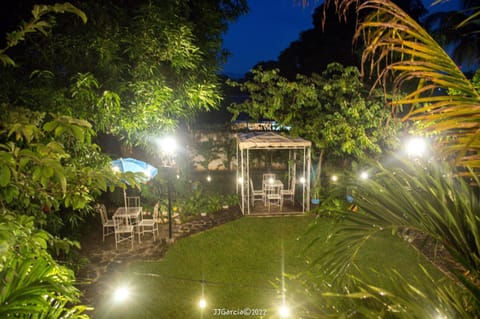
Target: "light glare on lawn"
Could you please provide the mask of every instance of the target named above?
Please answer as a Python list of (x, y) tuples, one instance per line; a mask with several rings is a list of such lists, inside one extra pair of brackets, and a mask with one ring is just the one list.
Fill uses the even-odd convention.
[(128, 288), (124, 286), (120, 287), (119, 287), (114, 291), (113, 298), (115, 302), (122, 302), (126, 300), (130, 296), (130, 292)]
[(205, 299), (203, 298), (201, 298), (198, 305), (200, 305), (198, 306), (202, 309), (206, 308), (207, 303)]
[(285, 304), (284, 304), (279, 307), (279, 311), (278, 311), (281, 318), (288, 318), (290, 315), (290, 311), (289, 307)]

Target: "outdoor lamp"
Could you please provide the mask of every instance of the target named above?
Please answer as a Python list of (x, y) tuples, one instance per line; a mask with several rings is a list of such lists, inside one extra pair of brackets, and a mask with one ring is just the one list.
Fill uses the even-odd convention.
[(171, 137), (164, 137), (160, 142), (160, 146), (162, 150), (162, 152), (166, 154), (167, 155), (173, 155), (177, 147), (176, 140)]
[(172, 192), (171, 169), (174, 164), (173, 157), (177, 148), (176, 140), (171, 137), (166, 137), (160, 140), (160, 145), (161, 149), (165, 156), (165, 166), (167, 169), (167, 182), (168, 204), (168, 227), (169, 241), (172, 241), (172, 200), (171, 196)]
[(365, 171), (364, 171), (360, 174), (360, 178), (363, 180), (367, 180), (369, 177), (368, 173)]
[(130, 292), (128, 288), (124, 286), (122, 286), (115, 289), (113, 296), (114, 301), (118, 303), (122, 302), (128, 299)]
[(288, 306), (289, 305), (283, 304), (279, 307), (278, 311), (280, 318), (288, 318), (290, 315), (290, 310)]
[(427, 150), (427, 143), (425, 139), (420, 137), (411, 137), (407, 142), (405, 146), (405, 149), (408, 156), (417, 158), (419, 157), (423, 157), (425, 154)]
[(334, 182), (338, 181), (338, 176), (336, 175), (332, 175), (331, 180)]
[(207, 304), (205, 299), (203, 298), (201, 298), (198, 304), (201, 309), (207, 308), (206, 307)]
[(305, 177), (301, 177), (300, 179), (300, 183), (303, 184), (305, 184), (306, 180), (305, 181)]

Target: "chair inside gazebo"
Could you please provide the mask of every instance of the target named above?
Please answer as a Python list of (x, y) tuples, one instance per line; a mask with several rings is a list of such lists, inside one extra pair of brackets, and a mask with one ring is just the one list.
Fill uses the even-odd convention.
[[(258, 216), (267, 215), (273, 216), (280, 215), (288, 215), (303, 214), (302, 209), (302, 186), (292, 181), (288, 182), (288, 176), (286, 170), (268, 170), (268, 173), (264, 173), (265, 169), (256, 169), (250, 171), (250, 177), (251, 181), (250, 190), (250, 215), (254, 215)], [(274, 196), (269, 196), (269, 188), (268, 186), (269, 180), (264, 180), (263, 178), (265, 174), (273, 174), (273, 180), (281, 182), (282, 187), (278, 193), (279, 199)]]

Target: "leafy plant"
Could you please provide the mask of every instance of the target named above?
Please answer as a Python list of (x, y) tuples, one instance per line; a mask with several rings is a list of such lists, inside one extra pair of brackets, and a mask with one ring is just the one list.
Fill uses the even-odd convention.
[[(365, 43), (362, 59), (365, 70), (376, 77), (376, 84), (393, 85), (393, 95), (405, 88), (409, 93), (397, 100), (391, 102), (392, 107), (406, 110), (407, 114), (402, 119), (413, 124), (424, 134), (432, 135), (436, 145), (435, 156), (461, 167), (470, 167), (476, 171), (480, 166), (478, 159), (480, 150), (479, 135), (479, 124), (476, 114), (476, 109), (480, 102), (480, 92), (430, 34), (396, 5), (389, 1), (371, 0), (360, 2), (353, 0), (335, 1), (339, 13), (344, 13), (351, 6), (358, 6), (356, 10), (365, 15), (358, 25), (356, 37)], [(465, 23), (473, 22), (478, 13), (473, 10)], [(458, 94), (452, 95), (435, 93), (443, 90), (455, 90)]]
[(0, 260), (0, 281), (2, 288), (0, 296), (0, 316), (5, 318), (9, 317), (40, 318), (89, 318), (83, 312), (88, 308), (84, 306), (71, 306), (79, 301), (80, 291), (74, 286), (75, 278), (72, 271), (56, 262), (47, 251), (47, 244), (53, 237), (45, 231), (36, 229), (33, 217), (14, 213), (2, 207), (0, 213), (0, 252), (2, 256)]
[[(374, 166), (376, 174), (366, 181), (352, 176), (349, 181), (335, 189), (325, 206), (319, 208), (321, 213), (334, 213), (342, 219), (335, 231), (330, 237), (330, 249), (325, 251), (317, 261), (320, 269), (338, 283), (334, 287), (343, 287), (346, 278), (353, 280), (348, 285), (353, 291), (340, 293), (346, 297), (365, 296), (361, 298), (380, 302), (380, 297), (386, 307), (382, 307), (384, 313), (393, 316), (398, 309), (400, 313), (398, 317), (409, 318), (407, 309), (416, 309), (411, 318), (434, 318), (434, 313), (427, 307), (417, 307), (418, 298), (422, 295), (424, 302), (439, 305), (438, 311), (448, 317), (474, 317), (480, 314), (479, 284), (480, 254), (480, 223), (478, 216), (480, 202), (468, 182), (456, 178), (448, 165), (431, 162), (414, 162), (400, 159), (385, 166), (379, 163)], [(449, 257), (439, 257), (432, 262), (440, 271), (447, 272), (454, 281), (434, 284), (435, 290), (433, 294), (428, 291), (432, 288), (427, 283), (432, 281), (428, 273), (414, 281), (402, 279), (402, 275), (393, 269), (386, 272), (393, 281), (398, 280), (398, 290), (387, 292), (366, 279), (354, 277), (358, 270), (354, 267), (364, 244), (381, 232), (390, 232), (392, 236), (412, 232), (424, 239), (432, 242), (432, 247), (444, 247)], [(346, 187), (352, 192), (358, 212), (354, 213), (345, 205), (338, 205), (338, 198), (344, 198), (344, 191)], [(362, 307), (368, 307), (368, 303), (362, 303)], [(450, 257), (452, 261), (445, 265)]]
[(68, 12), (74, 14), (82, 19), (83, 23), (87, 23), (87, 17), (84, 12), (67, 2), (62, 4), (58, 3), (53, 5), (34, 5), (32, 12), (32, 19), (28, 22), (24, 22), (18, 30), (8, 33), (7, 34), (7, 42), (5, 47), (0, 50), (0, 61), (5, 65), (16, 66), (15, 62), (6, 53), (6, 51), (24, 41), (28, 33), (33, 33), (40, 32), (45, 35), (50, 28), (52, 28), (53, 24), (45, 18), (50, 13), (63, 13)]

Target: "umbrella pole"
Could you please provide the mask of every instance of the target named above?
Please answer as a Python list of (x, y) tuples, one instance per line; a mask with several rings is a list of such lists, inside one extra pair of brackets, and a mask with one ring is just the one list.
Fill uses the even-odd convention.
[(126, 191), (124, 187), (123, 189), (124, 201), (125, 211), (127, 211), (127, 200)]

